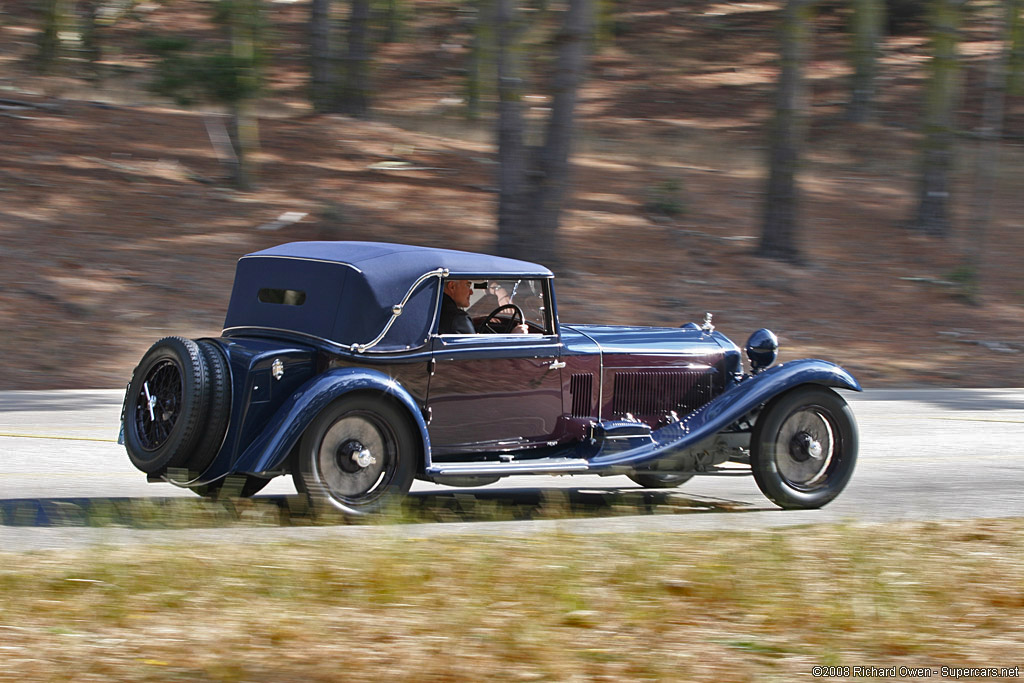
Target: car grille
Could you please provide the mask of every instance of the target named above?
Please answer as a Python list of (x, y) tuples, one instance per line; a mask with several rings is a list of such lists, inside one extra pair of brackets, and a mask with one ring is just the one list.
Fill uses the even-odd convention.
[(717, 380), (718, 375), (713, 367), (699, 370), (673, 371), (640, 371), (616, 372), (614, 378), (614, 395), (612, 407), (613, 415), (618, 419), (629, 413), (636, 417), (648, 417), (664, 415), (673, 410), (681, 415), (691, 412), (711, 400), (719, 391)]

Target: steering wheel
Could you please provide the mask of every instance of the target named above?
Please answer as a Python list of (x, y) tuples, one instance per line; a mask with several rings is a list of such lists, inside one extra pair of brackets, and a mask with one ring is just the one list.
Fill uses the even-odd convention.
[[(477, 333), (505, 334), (511, 334), (516, 327), (524, 324), (525, 317), (521, 308), (517, 304), (509, 303), (498, 307), (494, 310), (477, 324)], [(510, 308), (512, 314), (509, 318), (500, 317), (497, 314)]]

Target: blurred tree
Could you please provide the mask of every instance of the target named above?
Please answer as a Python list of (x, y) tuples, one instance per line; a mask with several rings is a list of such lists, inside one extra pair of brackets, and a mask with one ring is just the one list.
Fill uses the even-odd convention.
[(190, 105), (198, 101), (208, 101), (225, 106), (231, 115), (227, 133), (228, 144), (220, 144), (218, 133), (211, 132), (211, 138), (229, 169), (234, 183), (241, 189), (248, 189), (253, 183), (252, 155), (258, 148), (258, 119), (252, 112), (251, 101), (262, 87), (262, 71), (264, 60), (262, 34), (264, 29), (262, 0), (220, 0), (214, 7), (214, 21), (225, 29), (225, 44), (197, 48), (190, 40), (179, 37), (160, 37), (146, 40), (147, 47), (161, 58), (156, 67), (157, 75), (150, 88), (160, 94), (172, 97), (181, 104)]
[(780, 70), (776, 93), (775, 112), (769, 131), (769, 171), (763, 215), (759, 255), (785, 261), (797, 261), (801, 255), (797, 240), (798, 219), (797, 210), (798, 200), (797, 173), (804, 134), (803, 114), (805, 103), (803, 72), (811, 37), (812, 0), (787, 0), (783, 10), (781, 30), (781, 51)]
[(262, 68), (264, 61), (259, 39), (263, 29), (263, 11), (262, 0), (221, 0), (218, 22), (227, 28), (230, 36), (232, 60), (226, 74), (228, 81), (217, 92), (230, 109), (232, 125), (229, 130), (236, 155), (234, 178), (237, 186), (242, 189), (248, 189), (253, 183), (252, 155), (259, 149), (258, 117), (252, 111), (251, 100), (262, 87)]
[(902, 35), (917, 34), (921, 32), (926, 24), (926, 18), (928, 14), (929, 0), (886, 0), (886, 10), (887, 32), (891, 35)]
[(513, 255), (527, 251), (532, 242), (530, 232), (525, 223), (524, 209), (525, 163), (524, 122), (522, 111), (522, 75), (523, 63), (520, 42), (523, 27), (519, 19), (515, 0), (496, 0), (495, 15), (497, 38), (498, 117), (497, 124), (499, 198), (498, 205), (498, 254)]
[(883, 0), (853, 0), (853, 12), (851, 22), (853, 44), (851, 52), (854, 70), (851, 87), (851, 96), (846, 109), (846, 118), (853, 123), (862, 123), (871, 118), (875, 93), (875, 83), (878, 65), (879, 45), (883, 33), (885, 6)]
[(558, 229), (562, 204), (569, 184), (569, 160), (573, 138), (577, 92), (585, 70), (587, 49), (591, 39), (593, 7), (591, 0), (568, 0), (563, 23), (554, 40), (556, 54), (552, 82), (551, 104), (542, 146), (529, 148), (524, 141), (525, 128), (522, 110), (522, 58), (519, 41), (524, 27), (518, 16), (515, 0), (497, 0), (496, 16), (498, 39), (497, 59), (499, 99), (498, 131), (499, 163), (499, 194), (497, 251), (502, 255), (539, 261), (552, 265), (557, 264), (560, 254)]
[(367, 118), (369, 111), (369, 99), (370, 39), (369, 30), (370, 8), (370, 0), (352, 0), (349, 18), (347, 37), (347, 48), (343, 62), (344, 66), (341, 87), (332, 110), (358, 118)]
[(958, 84), (959, 63), (957, 51), (961, 10), (965, 0), (933, 0), (930, 75), (926, 90), (922, 147), (919, 162), (919, 185), (917, 210), (910, 223), (910, 228), (928, 235), (946, 237), (950, 231), (949, 209), (950, 182), (949, 177), (953, 166), (955, 137), (954, 113), (959, 89)]
[(616, 18), (618, 10), (619, 0), (596, 0), (597, 4), (597, 12), (596, 25), (594, 33), (597, 44), (604, 44), (612, 41), (617, 33), (619, 29)]
[(384, 4), (382, 12), (382, 29), (380, 35), (380, 42), (385, 43), (393, 43), (398, 41), (401, 32), (403, 20), (405, 13), (403, 3), (398, 0), (383, 0)]
[(982, 118), (975, 161), (974, 182), (969, 233), (963, 265), (960, 269), (960, 278), (965, 298), (976, 303), (981, 295), (983, 256), (987, 233), (993, 213), (993, 201), (998, 175), (1000, 143), (1004, 123), (1005, 97), (1008, 89), (1007, 64), (1013, 45), (1013, 32), (1020, 13), (1021, 0), (1004, 0), (1003, 6), (993, 19), (993, 36), (997, 42), (997, 51), (989, 60), (986, 71)]
[(41, 0), (42, 27), (39, 37), (36, 65), (38, 70), (45, 73), (51, 70), (60, 56), (63, 35), (70, 31), (72, 23), (68, 0)]
[(465, 88), (466, 116), (471, 119), (479, 118), (486, 74), (493, 71), (493, 52), (494, 38), (493, 31), (494, 19), (493, 15), (494, 5), (493, 0), (470, 0), (466, 13), (470, 24), (469, 29), (471, 35), (466, 67), (466, 84)]
[(310, 67), (311, 71), (310, 98), (315, 111), (341, 113), (364, 119), (369, 113), (370, 28), (371, 6), (370, 0), (351, 0), (344, 52), (334, 46), (330, 0), (312, 0), (310, 19)]
[(329, 112), (333, 103), (335, 86), (335, 60), (332, 52), (331, 29), (331, 0), (312, 0), (310, 18), (310, 64), (311, 74), (310, 97), (314, 110), (318, 112)]
[(1009, 0), (1009, 16), (1010, 52), (1008, 58), (1008, 94), (1013, 95), (1024, 94), (1024, 19), (1021, 15), (1022, 7), (1022, 0)]

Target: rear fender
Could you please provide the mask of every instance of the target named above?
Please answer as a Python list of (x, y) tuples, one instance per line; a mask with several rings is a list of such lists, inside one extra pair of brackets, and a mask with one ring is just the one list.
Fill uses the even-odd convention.
[(856, 391), (863, 390), (852, 375), (838, 365), (817, 359), (802, 359), (773, 367), (732, 386), (715, 399), (679, 421), (652, 432), (653, 443), (615, 453), (599, 454), (590, 459), (590, 467), (594, 469), (623, 465), (635, 466), (670, 455), (676, 451), (692, 447), (713, 436), (768, 401), (800, 385), (814, 384)]
[(264, 430), (244, 451), (232, 468), (234, 473), (263, 474), (280, 469), (303, 433), (321, 411), (338, 398), (353, 391), (370, 390), (392, 397), (404, 406), (415, 424), (422, 440), (424, 457), (429, 461), (430, 445), (426, 424), (419, 406), (406, 389), (386, 374), (368, 368), (341, 368), (314, 377), (293, 393), (282, 405)]

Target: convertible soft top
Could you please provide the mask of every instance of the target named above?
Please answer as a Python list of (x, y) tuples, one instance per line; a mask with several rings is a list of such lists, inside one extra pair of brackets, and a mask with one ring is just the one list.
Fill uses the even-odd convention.
[[(225, 337), (251, 333), (260, 329), (288, 330), (334, 342), (347, 348), (378, 342), (371, 347), (374, 352), (391, 352), (418, 348), (426, 343), (438, 306), (440, 276), (428, 277), (417, 284), (425, 274), (444, 269), (454, 278), (514, 277), (551, 278), (553, 273), (544, 266), (506, 258), (452, 250), (385, 243), (340, 241), (336, 242), (293, 242), (249, 254), (239, 260), (231, 299), (225, 321)], [(393, 306), (402, 303), (415, 284), (415, 290), (383, 338), (376, 339), (394, 317)]]

